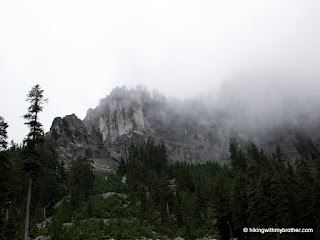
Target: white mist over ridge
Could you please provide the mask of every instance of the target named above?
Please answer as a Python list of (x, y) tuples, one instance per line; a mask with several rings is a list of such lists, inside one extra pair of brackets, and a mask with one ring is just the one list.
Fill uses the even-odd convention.
[(227, 112), (236, 125), (244, 127), (259, 127), (276, 125), (288, 121), (298, 123), (302, 120), (319, 118), (320, 114), (318, 110), (320, 106), (320, 78), (315, 76), (294, 74), (285, 74), (265, 73), (263, 74), (248, 74), (228, 79), (223, 84), (217, 97), (208, 106), (212, 105), (213, 109)]

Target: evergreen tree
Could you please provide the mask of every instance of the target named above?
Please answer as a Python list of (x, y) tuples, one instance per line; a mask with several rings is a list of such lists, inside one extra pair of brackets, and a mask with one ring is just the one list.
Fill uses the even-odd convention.
[(230, 203), (230, 187), (228, 181), (228, 180), (223, 174), (219, 174), (213, 185), (213, 192), (212, 201), (216, 219), (217, 219), (217, 224), (216, 224), (219, 232), (222, 237), (221, 239), (230, 239), (230, 233), (228, 224), (231, 220)]
[(280, 173), (283, 173), (285, 169), (285, 164), (286, 160), (287, 160), (285, 155), (281, 149), (279, 145), (278, 144), (274, 153), (272, 153), (272, 156), (273, 160), (276, 164), (277, 168)]
[(47, 218), (46, 213), (47, 208), (53, 203), (59, 201), (62, 196), (62, 186), (61, 186), (56, 172), (50, 169), (46, 169), (44, 174), (39, 178), (40, 182), (39, 183), (40, 187), (39, 192), (40, 192), (39, 201), (42, 207), (43, 214), (43, 218), (44, 220)]
[[(296, 188), (297, 212), (298, 218), (296, 223), (299, 228), (315, 228), (315, 220), (313, 205), (313, 184), (314, 180), (309, 167), (305, 159), (296, 160), (296, 169), (295, 173), (296, 177)], [(297, 235), (298, 237), (303, 238), (305, 234), (302, 233)]]
[(7, 147), (7, 133), (6, 129), (8, 128), (8, 124), (5, 122), (3, 117), (1, 115), (0, 118), (0, 151), (5, 150)]
[[(275, 165), (273, 161), (269, 160), (264, 160), (261, 165), (261, 170), (259, 178), (259, 192), (260, 204), (258, 207), (260, 216), (259, 221), (255, 224), (262, 227), (271, 227), (269, 226), (278, 227), (282, 227), (284, 224), (288, 214), (288, 210), (285, 200), (286, 202), (283, 186), (281, 182)], [(264, 234), (263, 239), (275, 239), (274, 233), (270, 234)]]
[[(3, 218), (4, 220), (3, 214), (5, 206), (8, 201), (8, 196), (9, 180), (10, 174), (9, 176), (10, 166), (7, 154), (5, 151), (7, 147), (7, 133), (6, 128), (7, 130), (8, 125), (0, 115), (0, 235), (3, 231), (3, 227), (4, 225)], [(1, 234), (0, 237), (1, 239)]]
[(166, 148), (164, 143), (162, 142), (161, 144), (157, 146), (157, 152), (155, 164), (155, 169), (158, 174), (159, 174), (165, 170), (167, 166), (168, 163), (167, 154)]
[(6, 197), (6, 193), (8, 186), (7, 187), (8, 181), (8, 173), (10, 166), (5, 150), (7, 149), (7, 133), (6, 129), (8, 128), (8, 125), (4, 120), (2, 116), (0, 116), (0, 212), (1, 212), (4, 201), (5, 203)]
[(43, 139), (43, 133), (42, 125), (39, 121), (39, 114), (43, 109), (43, 104), (48, 100), (44, 98), (43, 91), (39, 85), (35, 85), (28, 94), (26, 102), (27, 101), (31, 103), (28, 109), (28, 113), (23, 116), (27, 121), (25, 124), (29, 127), (30, 131), (25, 139), (26, 145), (24, 153), (25, 160), (24, 167), (25, 171), (29, 174), (29, 182), (27, 200), (26, 212), (25, 233), (25, 240), (29, 239), (28, 238), (29, 225), (30, 209), (31, 198), (32, 184), (33, 177), (38, 174), (40, 167), (39, 158), (39, 154), (36, 152), (35, 147), (40, 144)]
[(185, 163), (179, 163), (178, 165), (177, 163), (176, 181), (176, 187), (178, 191), (189, 191), (193, 192), (195, 188), (194, 186), (193, 179), (193, 178), (188, 167)]
[(138, 157), (133, 154), (132, 153), (128, 161), (127, 174), (127, 182), (131, 198), (133, 204), (137, 202), (138, 200), (137, 196), (136, 195), (138, 188), (139, 183), (141, 183), (143, 179), (142, 170), (142, 164)]
[(238, 142), (236, 138), (231, 138), (230, 140), (229, 149), (231, 161), (232, 168), (236, 171), (245, 171), (246, 167), (246, 159), (241, 149), (239, 149)]
[(160, 195), (160, 190), (159, 179), (157, 174), (154, 170), (150, 169), (149, 169), (147, 174), (148, 198), (148, 206), (150, 213), (155, 213), (152, 215), (155, 215), (157, 208), (158, 210)]
[(32, 198), (34, 203), (37, 207), (41, 206), (41, 209), (43, 213), (43, 217), (46, 218), (46, 212), (47, 208), (60, 201), (63, 196), (64, 192), (64, 187), (65, 175), (63, 167), (58, 161), (58, 156), (53, 143), (50, 138), (45, 138), (42, 143), (41, 148), (37, 147), (35, 148), (39, 154), (39, 162), (41, 166), (41, 170), (37, 178), (35, 178), (33, 192), (36, 193)]
[(248, 207), (247, 196), (246, 185), (245, 174), (242, 172), (238, 172), (235, 179), (232, 193), (231, 198), (232, 221), (234, 225), (234, 233), (236, 237), (237, 235), (239, 239), (244, 239), (243, 232), (243, 228), (247, 226), (247, 218), (246, 211)]
[(259, 192), (258, 183), (259, 172), (258, 169), (258, 165), (256, 160), (250, 157), (246, 172), (247, 197), (248, 204), (247, 215), (247, 219), (249, 226), (258, 226), (256, 225), (258, 222), (260, 217), (259, 214), (259, 210), (258, 208), (260, 204)]
[(78, 157), (77, 159), (72, 162), (68, 172), (68, 190), (71, 196), (70, 203), (71, 201), (71, 205), (75, 208), (83, 201), (89, 200), (88, 199), (89, 195), (91, 191), (94, 178), (92, 171), (92, 167), (91, 164), (86, 157)]
[(258, 169), (259, 169), (262, 161), (262, 158), (265, 158), (264, 154), (260, 152), (259, 151), (257, 147), (254, 143), (250, 142), (247, 148), (247, 155), (248, 159), (254, 159), (256, 161)]
[(30, 105), (28, 109), (28, 113), (23, 116), (27, 121), (25, 124), (29, 127), (30, 131), (27, 136), (26, 140), (27, 144), (28, 147), (33, 149), (37, 143), (43, 139), (43, 130), (42, 125), (39, 121), (39, 114), (43, 109), (43, 104), (48, 101), (48, 99), (44, 99), (44, 95), (43, 94), (44, 90), (41, 89), (40, 85), (36, 84), (31, 90), (28, 94), (27, 97), (26, 101), (30, 102)]
[(171, 203), (170, 199), (174, 198), (173, 197), (173, 194), (169, 186), (170, 182), (169, 181), (168, 175), (163, 171), (160, 173), (159, 180), (159, 201), (158, 208), (160, 212), (162, 223), (165, 223), (170, 212), (170, 207)]
[(314, 187), (313, 194), (314, 192), (313, 203), (313, 207), (315, 211), (316, 225), (316, 238), (319, 239), (320, 239), (320, 158), (318, 158), (317, 163), (315, 169), (315, 176)]
[(125, 176), (127, 172), (127, 167), (126, 163), (122, 157), (118, 167), (117, 174), (121, 177)]
[(296, 167), (296, 177), (297, 181), (296, 182), (297, 190), (296, 194), (298, 203), (298, 214), (300, 217), (300, 221), (301, 227), (309, 227), (313, 224), (309, 224), (313, 221), (312, 210), (312, 193), (313, 179), (310, 168), (309, 167), (305, 159), (299, 159), (301, 160), (297, 160)]

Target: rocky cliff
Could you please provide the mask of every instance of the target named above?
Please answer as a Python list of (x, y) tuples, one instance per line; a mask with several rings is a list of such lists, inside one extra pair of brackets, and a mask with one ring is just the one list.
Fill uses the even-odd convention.
[(63, 118), (58, 117), (54, 119), (49, 133), (52, 137), (56, 144), (56, 148), (60, 161), (64, 162), (67, 168), (70, 162), (78, 156), (87, 156), (93, 160), (94, 171), (103, 175), (113, 171), (117, 165), (117, 161), (111, 157), (109, 152), (107, 148), (103, 145), (101, 139), (98, 134), (89, 134), (82, 121), (73, 114), (72, 115), (68, 115)]
[[(227, 111), (219, 110), (211, 111), (199, 100), (186, 100), (182, 101), (166, 98), (155, 90), (152, 94), (142, 88), (128, 90), (124, 87), (117, 87), (105, 98), (100, 100), (100, 104), (94, 109), (89, 109), (84, 120), (80, 120), (74, 115), (68, 115), (63, 118), (56, 118), (53, 123), (49, 134), (55, 139), (60, 160), (67, 164), (78, 155), (86, 155), (91, 157), (96, 171), (104, 174), (113, 171), (122, 157), (126, 158), (132, 142), (136, 144), (143, 144), (149, 136), (153, 137), (156, 142), (164, 142), (168, 152), (168, 157), (170, 162), (178, 161), (197, 162), (213, 160), (227, 161), (229, 157), (228, 150), (230, 137), (238, 136), (244, 142), (250, 139), (256, 142), (270, 154), (275, 148), (279, 144), (289, 156), (293, 160), (304, 155), (309, 157), (313, 154), (317, 154), (320, 135), (320, 125), (314, 122), (308, 133), (298, 134), (296, 128), (291, 127), (290, 131), (284, 132), (285, 127), (277, 130), (273, 129), (274, 133), (270, 130), (265, 129), (254, 132), (241, 128), (237, 128), (237, 124), (231, 124), (234, 120), (232, 115)], [(302, 154), (299, 148), (302, 143), (310, 145), (310, 152)]]

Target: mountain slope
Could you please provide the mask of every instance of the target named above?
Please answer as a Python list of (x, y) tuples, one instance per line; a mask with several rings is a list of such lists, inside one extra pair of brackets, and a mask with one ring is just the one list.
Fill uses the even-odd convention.
[[(87, 155), (92, 157), (96, 172), (107, 173), (113, 171), (122, 157), (127, 157), (131, 143), (142, 144), (146, 141), (148, 137), (153, 137), (158, 143), (163, 141), (168, 151), (169, 162), (179, 161), (198, 162), (213, 160), (227, 161), (229, 157), (228, 149), (230, 137), (237, 137), (240, 141), (240, 147), (245, 148), (245, 144), (249, 140), (253, 141), (265, 150), (267, 154), (271, 154), (278, 144), (282, 147), (292, 161), (301, 156), (312, 159), (320, 155), (318, 148), (320, 129), (318, 122), (313, 121), (304, 126), (291, 123), (287, 123), (280, 125), (258, 127), (247, 126), (243, 123), (239, 124), (234, 112), (227, 108), (211, 109), (201, 100), (192, 99), (181, 101), (173, 99), (168, 99), (156, 91), (151, 94), (146, 90), (142, 88), (128, 90), (124, 88), (117, 87), (105, 98), (101, 100), (99, 105), (94, 109), (89, 109), (83, 122), (73, 114), (54, 120), (49, 134), (53, 136), (57, 144), (57, 148), (60, 159), (67, 164), (78, 155)], [(299, 149), (300, 144), (307, 144), (310, 151), (302, 153)]]

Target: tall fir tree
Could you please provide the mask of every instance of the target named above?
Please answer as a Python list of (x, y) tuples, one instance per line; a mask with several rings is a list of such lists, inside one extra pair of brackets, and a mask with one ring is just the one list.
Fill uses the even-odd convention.
[(9, 178), (9, 174), (10, 166), (7, 155), (5, 151), (7, 147), (7, 133), (6, 129), (8, 128), (8, 124), (4, 121), (3, 117), (0, 116), (0, 235), (3, 231), (3, 228), (4, 224), (3, 220), (4, 218), (2, 213), (4, 212), (5, 205), (7, 205), (6, 202), (8, 202), (8, 198)]
[[(315, 228), (315, 219), (313, 205), (313, 184), (314, 180), (309, 166), (305, 159), (297, 159), (296, 162), (296, 169), (295, 173), (296, 179), (296, 191), (297, 209), (297, 213), (299, 217), (296, 223), (299, 228)], [(302, 233), (297, 236), (300, 237), (308, 236)]]
[(236, 138), (231, 138), (230, 141), (229, 147), (229, 151), (230, 155), (232, 168), (236, 171), (245, 171), (247, 163), (246, 162), (246, 158), (244, 154), (240, 148), (239, 150), (239, 144)]
[(235, 178), (232, 192), (231, 197), (231, 206), (230, 206), (232, 214), (232, 220), (234, 227), (234, 235), (238, 237), (240, 239), (245, 239), (244, 235), (243, 234), (243, 228), (247, 226), (247, 215), (246, 211), (248, 207), (247, 194), (245, 176), (244, 172), (240, 171), (241, 172), (238, 172)]
[(277, 168), (280, 173), (283, 173), (285, 169), (285, 162), (287, 162), (287, 160), (286, 156), (282, 150), (281, 149), (279, 145), (277, 145), (275, 152), (272, 153), (272, 157), (274, 162), (275, 162)]
[(231, 220), (230, 203), (230, 188), (228, 180), (225, 174), (224, 173), (220, 173), (215, 180), (213, 186), (213, 192), (212, 201), (215, 214), (217, 221), (217, 228), (219, 233), (222, 238), (220, 239), (230, 239), (230, 235), (229, 226), (228, 224)]
[(320, 239), (320, 158), (318, 158), (317, 161), (315, 169), (314, 178), (315, 179), (314, 181), (313, 200), (313, 207), (315, 211), (316, 225), (316, 238), (319, 239)]
[(37, 175), (39, 171), (40, 167), (39, 159), (39, 155), (36, 150), (36, 146), (42, 143), (44, 132), (42, 126), (39, 120), (39, 114), (43, 109), (43, 104), (48, 101), (45, 99), (43, 94), (44, 90), (41, 89), (40, 85), (37, 84), (32, 88), (28, 94), (26, 100), (31, 104), (28, 108), (28, 113), (23, 116), (25, 120), (28, 120), (25, 124), (29, 127), (30, 131), (27, 136), (25, 140), (26, 146), (25, 145), (24, 156), (25, 160), (24, 165), (24, 169), (29, 175), (29, 181), (27, 199), (26, 213), (25, 232), (24, 240), (28, 239), (29, 226), (30, 208), (31, 199), (32, 183), (33, 177)]
[(264, 154), (262, 153), (264, 152), (260, 152), (255, 144), (251, 142), (249, 142), (249, 145), (247, 147), (247, 155), (248, 159), (254, 159), (256, 161), (258, 169), (259, 169), (263, 158), (265, 158)]
[(0, 151), (5, 150), (7, 147), (7, 130), (6, 130), (8, 127), (9, 126), (7, 122), (6, 123), (4, 119), (1, 115), (0, 117)]
[[(258, 223), (257, 221), (257, 226), (266, 227), (282, 227), (287, 214), (288, 214), (285, 202), (283, 185), (281, 184), (279, 175), (276, 169), (274, 162), (268, 159), (263, 161), (261, 165), (258, 187), (259, 189), (258, 196), (260, 200), (260, 203), (258, 207), (260, 217)], [(261, 239), (272, 239), (276, 238), (275, 233), (269, 233), (262, 236), (261, 235)]]
[[(259, 175), (258, 165), (257, 161), (253, 158), (250, 158), (249, 161), (246, 172), (246, 181), (248, 208), (246, 212), (247, 214), (247, 219), (249, 226), (257, 226), (260, 217), (259, 215), (259, 211), (258, 206), (260, 205), (260, 201), (259, 194), (260, 191), (258, 183)], [(257, 236), (253, 235), (251, 239), (257, 239)]]

